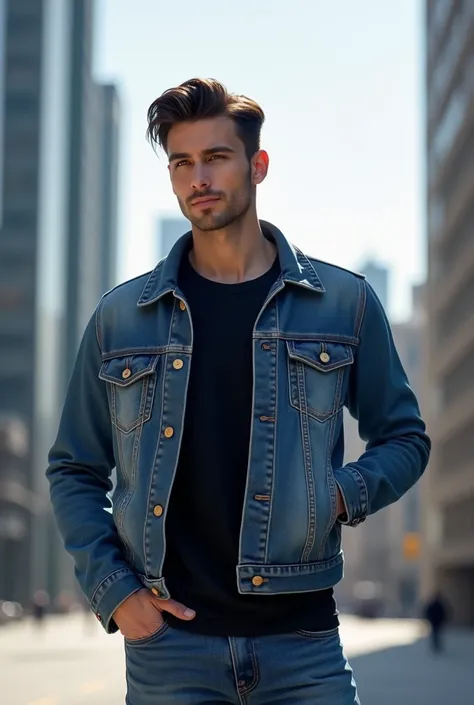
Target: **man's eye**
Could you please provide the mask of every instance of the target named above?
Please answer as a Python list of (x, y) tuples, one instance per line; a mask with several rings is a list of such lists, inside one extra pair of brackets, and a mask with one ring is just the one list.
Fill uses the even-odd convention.
[(175, 166), (177, 168), (184, 165), (188, 164), (188, 160), (182, 160), (178, 162), (177, 162)]
[(226, 158), (222, 155), (215, 154), (217, 155), (211, 155), (209, 159), (210, 161), (216, 159), (222, 159)]

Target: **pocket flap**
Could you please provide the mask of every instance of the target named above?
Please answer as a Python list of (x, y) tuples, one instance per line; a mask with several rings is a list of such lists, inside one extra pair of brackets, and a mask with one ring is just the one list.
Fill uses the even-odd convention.
[(291, 359), (301, 362), (323, 372), (327, 372), (353, 363), (354, 360), (352, 346), (338, 343), (332, 343), (321, 341), (287, 341), (288, 354)]
[(125, 387), (132, 384), (142, 377), (154, 373), (160, 356), (152, 355), (140, 354), (114, 358), (104, 361), (99, 372), (99, 378), (122, 387)]

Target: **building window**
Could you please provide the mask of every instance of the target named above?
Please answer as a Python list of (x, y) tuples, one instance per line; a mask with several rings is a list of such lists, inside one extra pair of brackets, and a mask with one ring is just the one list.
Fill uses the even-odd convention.
[(460, 328), (474, 311), (474, 276), (464, 284), (452, 299), (450, 303), (439, 317), (438, 324), (438, 339), (439, 343), (443, 343)]
[(455, 474), (458, 470), (462, 470), (469, 466), (473, 469), (472, 465), (474, 461), (474, 423), (471, 423), (458, 430), (453, 436), (443, 443), (440, 443), (438, 456), (439, 462), (438, 466), (440, 474)]
[(435, 240), (439, 239), (441, 233), (444, 225), (445, 206), (443, 201), (439, 195), (430, 199), (428, 211), (428, 235), (430, 239)]
[(9, 210), (5, 209), (4, 214), (4, 227), (7, 228), (16, 229), (19, 231), (23, 231), (33, 229), (36, 227), (36, 212), (23, 210)]
[(454, 93), (446, 108), (437, 128), (430, 151), (430, 171), (431, 183), (433, 183), (441, 164), (445, 159), (453, 145), (463, 123), (468, 103), (468, 97), (462, 85)]
[[(443, 543), (448, 546), (460, 541), (465, 542), (472, 542), (474, 539), (474, 496), (464, 498), (445, 507), (443, 511)], [(471, 469), (474, 471), (474, 465)]]
[(441, 248), (439, 259), (441, 270), (443, 274), (448, 273), (461, 261), (464, 255), (471, 245), (474, 228), (474, 200), (473, 200), (467, 213), (446, 241)]
[(431, 58), (436, 47), (439, 51), (438, 42), (447, 24), (453, 4), (453, 0), (434, 0), (436, 1), (429, 4), (428, 25), (428, 30), (429, 36), (428, 40), (429, 44), (429, 54)]
[(443, 381), (443, 400), (446, 407), (454, 403), (470, 389), (474, 399), (474, 351), (471, 350), (469, 354), (447, 374)]
[(469, 29), (471, 9), (471, 3), (462, 5), (458, 0), (456, 16), (450, 30), (444, 48), (436, 55), (431, 86), (429, 92), (429, 113), (430, 119), (436, 119), (436, 113), (441, 102), (445, 99), (447, 91), (453, 79), (453, 74), (464, 45)]
[(34, 94), (30, 93), (10, 92), (6, 94), (6, 111), (14, 116), (18, 114), (30, 114), (38, 110), (39, 106), (39, 93)]

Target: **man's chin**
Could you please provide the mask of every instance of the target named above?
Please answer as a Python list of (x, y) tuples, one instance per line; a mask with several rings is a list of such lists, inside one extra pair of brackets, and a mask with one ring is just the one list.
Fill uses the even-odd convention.
[(190, 219), (191, 223), (198, 229), (203, 232), (209, 232), (219, 230), (224, 228), (229, 224), (227, 221), (217, 220), (211, 215), (207, 215), (199, 219), (195, 218)]

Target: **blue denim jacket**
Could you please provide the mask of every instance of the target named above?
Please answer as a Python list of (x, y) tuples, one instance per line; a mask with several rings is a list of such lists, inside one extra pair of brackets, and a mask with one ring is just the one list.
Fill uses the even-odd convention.
[[(354, 527), (370, 515), (400, 498), (417, 481), (427, 465), (431, 445), (416, 400), (395, 349), (389, 325), (379, 301), (364, 277), (310, 258), (291, 245), (277, 228), (262, 220), (263, 231), (276, 242), (282, 273), (273, 285), (255, 323), (253, 337), (254, 388), (247, 485), (243, 507), (236, 581), (239, 592), (265, 594), (312, 591), (334, 586), (342, 577), (341, 522)], [(111, 614), (128, 596), (145, 585), (161, 598), (169, 598), (163, 567), (166, 547), (165, 522), (180, 449), (193, 344), (192, 316), (177, 281), (180, 260), (190, 244), (188, 232), (152, 272), (117, 287), (103, 296), (83, 336), (47, 473), (55, 515), (67, 550), (74, 559), (77, 578), (94, 612), (109, 633), (117, 629)], [(343, 466), (343, 405), (358, 419), (360, 435), (368, 444), (360, 460)], [(336, 518), (337, 486), (341, 490), (347, 511), (342, 522)], [(111, 502), (109, 497), (113, 467), (118, 478)], [(222, 355), (225, 351), (209, 350), (209, 355)]]

